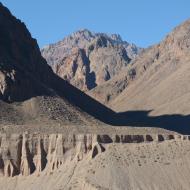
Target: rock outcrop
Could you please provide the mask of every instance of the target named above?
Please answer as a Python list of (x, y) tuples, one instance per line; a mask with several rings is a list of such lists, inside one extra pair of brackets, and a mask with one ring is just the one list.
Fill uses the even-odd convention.
[(53, 68), (54, 72), (67, 81), (76, 87), (84, 91), (90, 90), (106, 81), (110, 80), (114, 76), (118, 75), (121, 70), (128, 65), (131, 59), (135, 58), (141, 50), (133, 44), (130, 44), (122, 40), (120, 36), (115, 34), (113, 35), (109, 35), (102, 33), (94, 33), (89, 31), (85, 29), (86, 30), (81, 30), (65, 38), (64, 40), (54, 44), (47, 46), (41, 50), (42, 54), (47, 61), (49, 65)]
[(71, 161), (78, 162), (85, 158), (92, 159), (98, 155), (106, 151), (106, 146), (110, 144), (117, 143), (144, 143), (159, 142), (171, 140), (181, 141), (186, 140), (190, 140), (190, 136), (160, 134), (156, 135), (107, 135), (85, 134), (70, 134), (68, 137), (63, 134), (30, 134), (26, 133), (22, 134), (13, 134), (9, 135), (1, 132), (0, 137), (0, 173), (1, 177), (12, 177), (18, 175), (27, 176), (32, 174), (39, 175), (43, 170), (47, 175), (50, 174), (59, 168), (64, 164)]

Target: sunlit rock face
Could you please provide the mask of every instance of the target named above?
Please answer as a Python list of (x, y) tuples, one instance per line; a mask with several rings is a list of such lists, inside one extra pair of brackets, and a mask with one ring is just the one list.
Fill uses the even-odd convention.
[(106, 81), (110, 80), (114, 76), (118, 74), (122, 69), (127, 66), (129, 62), (137, 56), (141, 50), (141, 49), (134, 45), (129, 43), (122, 40), (120, 36), (115, 34), (111, 35), (106, 34), (102, 33), (93, 33), (88, 30), (84, 29), (76, 32), (65, 38), (61, 41), (57, 43), (44, 47), (41, 51), (43, 56), (47, 61), (49, 65), (53, 68), (54, 72), (67, 81), (76, 87), (84, 91), (90, 90)]

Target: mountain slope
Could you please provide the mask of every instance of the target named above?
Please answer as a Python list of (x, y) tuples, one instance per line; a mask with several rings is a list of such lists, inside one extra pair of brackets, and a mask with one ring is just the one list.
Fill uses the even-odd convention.
[(94, 33), (85, 29), (74, 33), (63, 40), (55, 44), (50, 45), (46, 47), (41, 50), (42, 54), (57, 75), (66, 80), (73, 85), (83, 91), (88, 91), (117, 75), (118, 75), (121, 70), (127, 66), (131, 59), (137, 56), (141, 49), (132, 44), (123, 41), (119, 35), (109, 35), (102, 33)]
[(190, 20), (188, 20), (181, 25), (175, 28), (161, 43), (150, 48), (142, 53), (132, 64), (132, 68), (135, 69), (136, 74), (133, 82), (116, 98), (111, 102), (110, 106), (118, 111), (137, 110), (153, 110), (150, 115), (175, 114), (184, 114), (188, 115), (190, 111), (188, 104), (190, 97), (190, 88), (189, 84), (190, 76), (189, 72), (190, 70), (190, 28)]
[(1, 126), (10, 125), (25, 125), (50, 126), (60, 125), (58, 126), (67, 125), (94, 125), (100, 122), (93, 117), (100, 117), (95, 113), (102, 112), (86, 108), (86, 103), (98, 110), (100, 109), (104, 112), (110, 111), (103, 106), (75, 88), (62, 79), (57, 76), (47, 64), (41, 55), (37, 42), (31, 36), (25, 25), (11, 14), (7, 8), (0, 4), (0, 106), (0, 114)]
[[(92, 190), (119, 189), (124, 190), (128, 188), (132, 190), (140, 189), (144, 190), (151, 189), (171, 190), (189, 189), (190, 161), (190, 135), (181, 135), (171, 131), (167, 131), (158, 127), (174, 130), (176, 120), (180, 123), (180, 132), (190, 132), (189, 128), (183, 128), (183, 121), (187, 121), (188, 116), (174, 115), (164, 115), (157, 117), (148, 117), (148, 111), (136, 111), (124, 113), (116, 113), (91, 98), (56, 75), (41, 56), (37, 43), (31, 36), (24, 24), (11, 15), (12, 14), (0, 3), (0, 95), (0, 186), (2, 190), (12, 189), (17, 190), (29, 189), (62, 190), (81, 189)], [(162, 98), (162, 93), (168, 97), (169, 90), (173, 98), (179, 97), (186, 101), (189, 96), (188, 91), (188, 83), (189, 55), (189, 39), (187, 34), (190, 30), (188, 21), (178, 32), (174, 32), (174, 37), (170, 36), (165, 42), (148, 50), (130, 66), (126, 68), (127, 74), (123, 72), (118, 78), (126, 77), (127, 89), (132, 89), (134, 85), (136, 91), (131, 90), (131, 99), (138, 100), (139, 109), (146, 105), (153, 106), (151, 100), (142, 104), (139, 94), (145, 90), (150, 93), (152, 99)], [(111, 101), (118, 110), (126, 109), (126, 99), (128, 95), (125, 89), (117, 101)], [(182, 107), (180, 103), (179, 109), (188, 107), (188, 101)], [(140, 124), (136, 114), (141, 113)], [(154, 87), (158, 87), (164, 91), (156, 91)], [(115, 125), (120, 125), (120, 127), (111, 126), (104, 123)], [(168, 125), (168, 121), (172, 121), (174, 125)], [(143, 100), (150, 97), (144, 95)], [(135, 102), (132, 102), (131, 107), (135, 106)], [(157, 101), (154, 107), (163, 99)], [(176, 81), (177, 85), (170, 81)], [(81, 50), (79, 57), (83, 54)], [(162, 82), (166, 85), (164, 89)], [(176, 86), (180, 87), (178, 92)]]

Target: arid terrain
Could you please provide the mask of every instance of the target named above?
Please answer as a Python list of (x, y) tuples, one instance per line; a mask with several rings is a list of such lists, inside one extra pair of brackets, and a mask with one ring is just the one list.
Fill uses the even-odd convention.
[(160, 43), (144, 50), (122, 40), (119, 35), (109, 35), (102, 33), (93, 33), (87, 30), (81, 30), (69, 36), (62, 41), (46, 47), (40, 51), (36, 40), (32, 37), (25, 24), (11, 14), (9, 10), (0, 3), (0, 189), (5, 190), (99, 190), (190, 190), (190, 177), (190, 110), (188, 105), (190, 98), (189, 90), (190, 34), (190, 19), (177, 27)]
[[(171, 135), (109, 135), (80, 135), (82, 134), (65, 136), (60, 134), (42, 135), (37, 134), (31, 135), (27, 134), (19, 135), (14, 135), (7, 137), (3, 133), (0, 138), (2, 143), (1, 148), (3, 152), (1, 161), (4, 165), (4, 170), (1, 166), (0, 179), (1, 189), (5, 190), (10, 189), (48, 189), (52, 190), (69, 189), (83, 189), (87, 190), (102, 189), (119, 189), (124, 190), (128, 189), (132, 190), (141, 189), (188, 189), (190, 184), (189, 179), (190, 172), (189, 168), (190, 144), (190, 140), (189, 136)], [(6, 151), (10, 151), (11, 160), (5, 156)], [(7, 143), (9, 143), (9, 149), (7, 149)], [(20, 159), (20, 165), (17, 164)]]

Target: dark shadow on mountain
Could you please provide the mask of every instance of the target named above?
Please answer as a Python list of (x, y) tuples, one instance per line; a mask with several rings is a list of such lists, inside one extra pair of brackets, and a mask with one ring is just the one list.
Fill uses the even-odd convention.
[(115, 117), (112, 118), (112, 120), (110, 120), (110, 124), (115, 125), (122, 126), (141, 127), (151, 127), (160, 128), (177, 132), (183, 134), (190, 134), (190, 115), (183, 115), (177, 114), (169, 115), (153, 116), (149, 116), (149, 114), (152, 110), (148, 111), (129, 111), (121, 113), (115, 113)]
[(56, 75), (56, 83), (52, 84), (54, 88), (58, 93), (60, 96), (66, 98), (69, 102), (75, 106), (79, 107), (82, 111), (84, 111), (104, 123), (115, 126), (120, 126), (143, 127), (152, 127), (161, 128), (165, 129), (170, 130), (184, 134), (190, 134), (190, 115), (185, 116), (180, 114), (172, 115), (150, 116), (149, 117), (149, 113), (153, 110), (145, 111), (146, 110), (138, 111), (129, 111), (121, 113), (117, 113), (90, 97), (83, 92), (71, 85), (67, 82), (63, 80)]
[[(0, 70), (1, 78), (0, 82), (4, 85), (0, 88), (4, 90), (0, 94), (0, 99), (9, 103), (14, 102), (22, 102), (36, 96), (53, 96), (58, 95), (64, 99), (68, 100), (72, 104), (88, 114), (105, 123), (116, 126), (125, 126), (148, 127), (158, 127), (176, 131), (182, 133), (189, 133), (190, 116), (174, 115), (168, 115), (153, 117), (148, 115), (149, 111), (134, 111), (122, 113), (117, 113), (98, 102), (56, 75), (41, 55), (39, 47), (36, 40), (32, 38), (30, 33), (22, 22), (14, 17), (7, 8), (0, 3)], [(97, 46), (103, 47), (107, 45), (107, 41), (102, 36), (97, 42)], [(90, 85), (91, 88), (96, 85), (94, 73), (91, 73), (90, 78), (91, 78)], [(85, 63), (89, 66), (89, 61)], [(88, 66), (89, 71), (90, 73), (90, 68)], [(132, 73), (133, 76), (136, 73)]]
[[(37, 80), (29, 80), (29, 84), (33, 87), (32, 89), (28, 88), (28, 94), (23, 95), (21, 90), (20, 94), (19, 91), (16, 93), (18, 98), (13, 101), (24, 101), (37, 96), (55, 96), (54, 92), (62, 98), (67, 100), (71, 105), (78, 107), (78, 108), (104, 123), (114, 126), (118, 126), (125, 127), (123, 126), (138, 127), (152, 127), (161, 128), (174, 131), (183, 134), (190, 134), (190, 115), (185, 116), (183, 115), (170, 115), (152, 116), (148, 116), (151, 111), (144, 111), (146, 110), (138, 111), (129, 111), (121, 113), (117, 113), (95, 100), (67, 82), (55, 74), (54, 74), (50, 68), (47, 73), (47, 77), (42, 83)], [(30, 78), (28, 75), (26, 79)], [(47, 89), (54, 89), (50, 90)]]
[[(104, 123), (115, 126), (120, 126), (143, 127), (154, 127), (161, 128), (178, 132), (184, 134), (190, 134), (190, 115), (185, 116), (181, 115), (171, 115), (153, 116), (149, 116), (150, 111), (130, 111), (121, 113), (117, 113), (95, 100), (80, 90), (70, 84), (66, 81), (61, 78), (54, 73), (49, 66), (46, 66), (44, 70), (45, 76), (44, 74), (40, 81), (31, 74), (25, 70), (17, 66), (14, 67), (22, 73), (21, 79), (17, 78), (17, 84), (19, 80), (23, 83), (17, 85), (19, 88), (11, 88), (12, 92), (11, 91), (6, 94), (10, 95), (14, 95), (13, 101), (17, 101), (21, 102), (37, 96), (54, 96), (56, 91), (56, 94), (65, 99), (73, 105), (97, 119)], [(22, 77), (26, 79), (21, 81)], [(28, 89), (24, 91), (22, 89)], [(0, 99), (4, 99), (1, 96)]]

